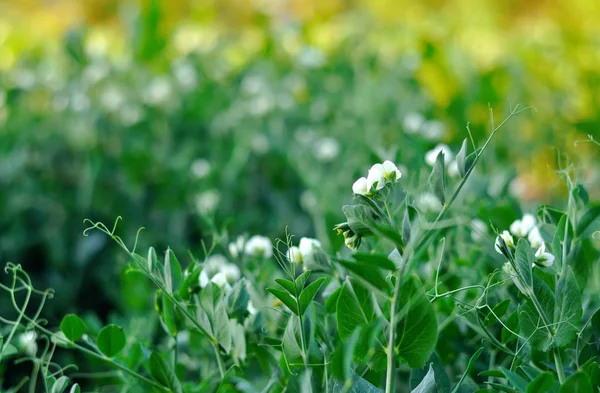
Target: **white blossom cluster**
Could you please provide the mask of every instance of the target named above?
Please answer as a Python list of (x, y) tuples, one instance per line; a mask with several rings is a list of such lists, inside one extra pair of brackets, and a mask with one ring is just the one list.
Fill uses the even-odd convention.
[(352, 187), (354, 194), (369, 196), (373, 195), (383, 188), (384, 188), (386, 184), (392, 184), (398, 181), (401, 177), (401, 173), (395, 164), (388, 160), (387, 160), (382, 163), (375, 164), (369, 169), (367, 177), (362, 177), (355, 181)]

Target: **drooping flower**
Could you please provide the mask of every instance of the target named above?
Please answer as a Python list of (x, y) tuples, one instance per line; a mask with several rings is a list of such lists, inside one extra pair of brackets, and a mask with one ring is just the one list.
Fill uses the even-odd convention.
[(362, 177), (355, 181), (352, 187), (352, 190), (354, 194), (363, 195), (367, 196), (365, 195), (369, 194), (369, 189), (367, 179), (368, 178)]
[(250, 256), (258, 257), (262, 257), (266, 259), (271, 258), (273, 250), (272, 249), (272, 244), (269, 238), (262, 236), (256, 235), (251, 237), (245, 245), (245, 253)]
[(542, 243), (540, 247), (538, 249), (535, 254), (535, 264), (545, 267), (549, 267), (553, 265), (555, 259), (554, 255), (546, 251), (545, 243)]
[(531, 214), (525, 214), (522, 218), (514, 221), (510, 226), (510, 232), (515, 236), (520, 237), (524, 237), (528, 235), (532, 229), (534, 229), (536, 225), (536, 218)]
[(497, 237), (495, 243), (495, 250), (500, 254), (505, 255), (503, 244), (504, 244), (510, 249), (514, 248), (515, 244), (512, 235), (506, 230), (505, 230), (498, 236)]

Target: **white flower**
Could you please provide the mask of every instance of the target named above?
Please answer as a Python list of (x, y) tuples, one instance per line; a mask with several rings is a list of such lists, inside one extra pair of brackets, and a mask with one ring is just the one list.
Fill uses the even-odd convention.
[(498, 253), (503, 254), (501, 246), (501, 239), (503, 240), (507, 247), (512, 248), (514, 247), (514, 241), (512, 235), (506, 230), (505, 230), (498, 236), (497, 237), (495, 243), (495, 249)]
[(228, 248), (228, 249), (230, 253), (233, 258), (238, 258), (241, 253), (243, 252), (244, 248), (244, 237), (242, 236), (238, 236), (237, 240), (234, 242), (229, 243)]
[(374, 164), (368, 172), (367, 179), (367, 188), (369, 191), (373, 189), (378, 190), (382, 189), (386, 185), (385, 176), (385, 169), (383, 165), (378, 163), (379, 164)]
[(328, 162), (333, 160), (339, 155), (340, 151), (340, 146), (339, 142), (335, 139), (330, 137), (324, 137), (315, 143), (315, 147), (314, 152), (315, 157), (322, 162)]
[(434, 194), (430, 192), (425, 192), (419, 196), (418, 201), (417, 199), (417, 204), (420, 209), (424, 211), (433, 212), (439, 211), (442, 207), (440, 202)]
[(252, 256), (260, 256), (266, 259), (270, 258), (272, 255), (272, 244), (269, 238), (262, 236), (256, 235), (251, 237), (245, 245), (245, 254)]
[(506, 262), (503, 266), (503, 271), (511, 278), (513, 282), (517, 287), (524, 295), (528, 296), (526, 288), (522, 285), (517, 274), (510, 263)]
[(553, 254), (546, 252), (545, 243), (542, 243), (540, 247), (538, 249), (535, 254), (536, 261), (534, 262), (537, 264), (545, 267), (549, 267), (553, 265), (555, 258)]
[(473, 241), (479, 241), (483, 239), (484, 237), (488, 232), (488, 228), (485, 222), (479, 219), (473, 219), (471, 222), (471, 227), (472, 231), (471, 233), (471, 237)]
[(224, 256), (217, 254), (208, 257), (203, 264), (203, 269), (200, 274), (199, 278), (199, 282), (201, 289), (207, 286), (213, 276), (222, 271), (223, 267), (230, 264)]
[(211, 169), (211, 165), (209, 161), (205, 159), (198, 159), (193, 162), (191, 167), (191, 171), (194, 177), (198, 179), (201, 179), (205, 177), (209, 174)]
[(384, 178), (389, 181), (394, 182), (398, 181), (401, 177), (402, 175), (397, 166), (392, 162), (388, 160), (387, 160), (382, 163), (384, 170)]
[(247, 310), (250, 315), (254, 315), (258, 312), (256, 308), (254, 306), (252, 302), (253, 301), (248, 301)]
[(448, 165), (448, 175), (451, 177), (456, 177), (459, 175), (458, 164), (456, 160), (452, 160)]
[(532, 248), (538, 248), (542, 246), (544, 242), (543, 238), (540, 232), (538, 227), (535, 227), (529, 232), (528, 239), (529, 242)]
[(293, 246), (288, 249), (287, 253), (287, 257), (290, 262), (298, 264), (302, 263), (302, 255), (299, 248), (295, 246)]
[(211, 282), (222, 288), (229, 292), (231, 289), (231, 287), (228, 282), (225, 273), (219, 272), (214, 276), (212, 277)]
[(202, 270), (199, 276), (199, 284), (201, 288), (205, 288), (209, 283), (210, 282), (210, 278), (205, 270)]
[(197, 211), (201, 214), (208, 214), (215, 210), (220, 200), (220, 193), (215, 190), (209, 190), (196, 195), (195, 199), (195, 203)]
[(421, 128), (422, 132), (422, 136), (430, 140), (440, 140), (444, 136), (445, 132), (445, 126), (441, 121), (437, 120), (431, 120), (423, 123)]
[(531, 230), (535, 227), (536, 223), (536, 218), (531, 214), (526, 214), (519, 220), (515, 220), (510, 226), (510, 232), (515, 236), (520, 237), (524, 237), (528, 235)]
[(367, 179), (368, 178), (362, 177), (355, 181), (352, 187), (352, 190), (354, 194), (362, 195), (366, 195), (369, 193), (369, 189)]
[(425, 161), (428, 165), (433, 167), (436, 161), (438, 155), (441, 151), (444, 154), (445, 162), (450, 164), (453, 160), (453, 154), (451, 150), (447, 145), (443, 144), (438, 144), (436, 147), (426, 153), (425, 157)]
[(303, 237), (300, 240), (298, 249), (302, 257), (302, 262), (309, 264), (314, 262), (314, 257), (315, 253), (321, 250), (321, 244), (317, 239)]
[(37, 335), (35, 331), (28, 331), (23, 333), (19, 336), (18, 343), (19, 348), (30, 356), (35, 356), (38, 348), (36, 340), (37, 339)]
[(411, 134), (417, 133), (421, 128), (425, 121), (424, 117), (421, 114), (413, 112), (406, 115), (403, 120), (403, 127), (405, 132)]
[(228, 282), (228, 283), (233, 284), (239, 280), (241, 275), (240, 270), (238, 266), (232, 263), (228, 263), (224, 265), (220, 268), (220, 273), (224, 274)]

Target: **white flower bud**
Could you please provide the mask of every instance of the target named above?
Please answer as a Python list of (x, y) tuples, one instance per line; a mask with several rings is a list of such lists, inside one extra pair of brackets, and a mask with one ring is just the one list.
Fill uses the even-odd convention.
[(546, 252), (545, 243), (542, 243), (541, 245), (536, 252), (535, 255), (536, 261), (535, 259), (535, 264), (545, 267), (549, 267), (553, 265), (555, 258), (553, 254)]
[(543, 238), (540, 232), (538, 227), (535, 227), (529, 232), (528, 239), (529, 242), (532, 248), (537, 248), (541, 247), (544, 242)]
[(496, 239), (495, 244), (495, 249), (498, 253), (503, 254), (502, 250), (501, 241), (502, 239), (508, 248), (514, 248), (514, 241), (512, 236), (508, 231), (504, 230)]
[(366, 196), (369, 192), (369, 189), (367, 179), (368, 178), (362, 177), (355, 181), (352, 187), (353, 194), (364, 195)]

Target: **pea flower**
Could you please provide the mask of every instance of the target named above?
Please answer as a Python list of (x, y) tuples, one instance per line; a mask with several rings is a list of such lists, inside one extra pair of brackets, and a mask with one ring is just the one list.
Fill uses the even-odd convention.
[(362, 177), (355, 181), (352, 188), (354, 194), (368, 196), (377, 191), (381, 190), (386, 184), (397, 182), (401, 177), (401, 173), (395, 164), (388, 160), (387, 160), (382, 163), (375, 164), (369, 169), (367, 177)]
[(515, 246), (513, 238), (509, 231), (505, 230), (498, 236), (497, 237), (495, 243), (495, 250), (499, 253), (503, 255), (505, 255), (503, 244), (504, 245), (510, 249), (514, 248)]
[(298, 248), (301, 255), (302, 261), (309, 264), (314, 261), (315, 255), (321, 248), (321, 244), (318, 240), (311, 238), (304, 237), (300, 239)]
[(544, 241), (538, 227), (534, 227), (529, 233), (528, 238), (528, 240), (530, 244), (533, 248), (537, 248), (541, 247), (544, 243)]
[(262, 236), (256, 235), (251, 237), (245, 245), (245, 253), (250, 256), (258, 257), (262, 257), (266, 259), (271, 258), (272, 254), (272, 244), (269, 238)]
[(454, 157), (452, 152), (450, 148), (445, 144), (439, 144), (431, 150), (426, 153), (425, 157), (425, 161), (429, 166), (433, 167), (436, 161), (438, 155), (441, 151), (444, 154), (445, 162), (449, 163), (453, 161)]
[(226, 274), (222, 272), (218, 272), (215, 276), (212, 277), (211, 282), (224, 289), (228, 292), (232, 289), (230, 285), (227, 280)]
[(221, 272), (225, 277), (226, 278), (228, 283), (233, 284), (239, 280), (241, 275), (240, 270), (238, 266), (232, 263), (226, 263), (228, 264), (222, 266), (220, 270), (220, 274)]
[(516, 272), (510, 263), (511, 262), (506, 262), (503, 266), (503, 271), (510, 277), (521, 293), (528, 297), (528, 293), (526, 289), (522, 284)]
[(244, 251), (244, 244), (245, 240), (243, 236), (238, 236), (238, 237), (235, 242), (233, 242), (229, 243), (228, 248), (229, 252), (233, 258), (238, 258), (240, 254)]
[(30, 356), (35, 356), (38, 348), (36, 340), (37, 338), (37, 333), (34, 331), (28, 331), (21, 334), (17, 342), (17, 345), (20, 350), (26, 353)]
[(542, 243), (540, 247), (538, 249), (535, 254), (535, 264), (544, 267), (549, 267), (553, 265), (555, 258), (553, 254), (546, 252), (546, 250), (545, 243)]
[(367, 178), (363, 177), (362, 177), (355, 181), (352, 187), (352, 190), (354, 194), (362, 195), (367, 196), (369, 193), (369, 188), (367, 180)]
[[(218, 254), (209, 256), (204, 263), (203, 268), (199, 276), (199, 284), (201, 288), (206, 287), (211, 281), (220, 286), (221, 281), (225, 279), (228, 283), (232, 284), (240, 279), (241, 274), (238, 266), (230, 262), (223, 256)], [(217, 275), (221, 275), (218, 278)]]
[(516, 220), (510, 225), (510, 231), (514, 236), (521, 237), (525, 237), (535, 228), (536, 224), (536, 218), (531, 214), (525, 214), (522, 219)]
[(293, 246), (288, 249), (287, 253), (287, 257), (290, 262), (298, 264), (302, 263), (302, 255), (300, 250), (299, 247)]

